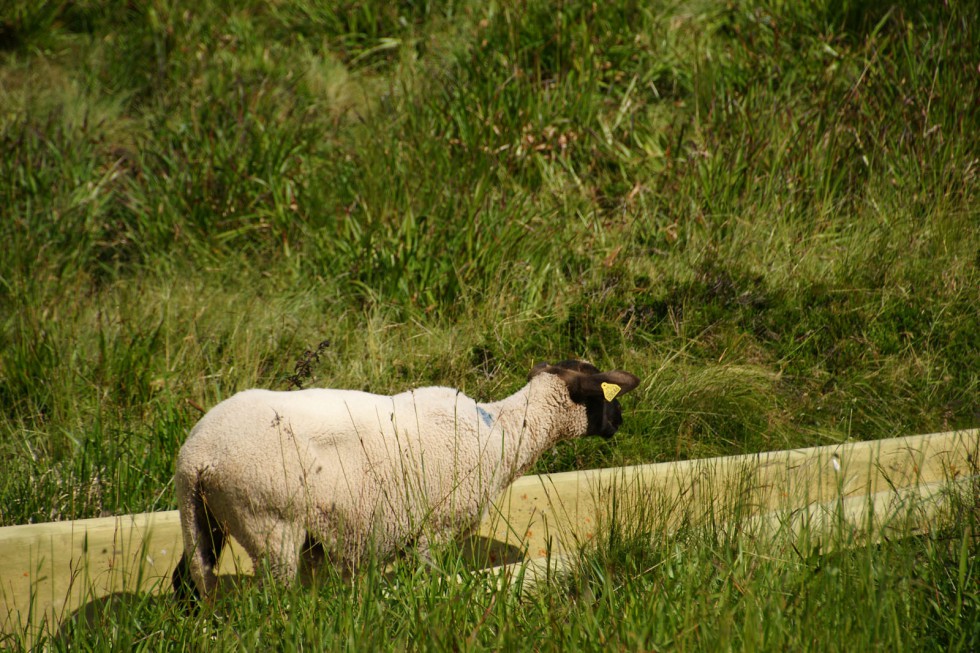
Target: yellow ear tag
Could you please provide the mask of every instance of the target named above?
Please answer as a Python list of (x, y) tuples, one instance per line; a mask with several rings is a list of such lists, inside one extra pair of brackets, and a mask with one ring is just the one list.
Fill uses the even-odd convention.
[(622, 389), (621, 386), (611, 383), (606, 382), (602, 382), (601, 387), (606, 400), (609, 402), (612, 402)]

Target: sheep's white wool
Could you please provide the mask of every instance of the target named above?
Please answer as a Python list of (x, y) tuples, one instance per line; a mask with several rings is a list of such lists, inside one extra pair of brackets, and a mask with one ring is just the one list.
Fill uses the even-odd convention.
[(451, 537), (477, 526), (490, 501), (558, 440), (585, 434), (589, 426), (586, 407), (571, 400), (566, 382), (554, 374), (539, 374), (514, 395), (496, 403), (478, 403), (455, 389), (429, 386), (388, 397), (347, 390), (315, 389), (291, 392), (244, 390), (210, 410), (193, 429), (178, 455), (175, 481), (187, 560), (197, 589), (207, 595), (215, 586), (214, 559), (224, 534), (234, 536), (257, 563), (264, 558), (277, 579), (288, 583), (295, 577), (305, 542), (319, 542), (327, 559), (350, 570), (370, 555), (385, 557), (414, 542), (424, 554), (433, 541)]

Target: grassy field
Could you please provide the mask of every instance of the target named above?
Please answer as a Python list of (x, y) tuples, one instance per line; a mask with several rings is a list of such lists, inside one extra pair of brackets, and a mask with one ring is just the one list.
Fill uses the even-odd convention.
[[(980, 28), (970, 2), (818, 2), (490, 2), (141, 1), (125, 2), (9, 0), (0, 15), (0, 526), (173, 508), (173, 457), (200, 410), (248, 386), (286, 389), (303, 352), (327, 341), (307, 383), (388, 393), (423, 384), (453, 385), (478, 398), (495, 398), (519, 388), (533, 363), (574, 356), (637, 373), (644, 381), (625, 404), (625, 426), (613, 441), (583, 440), (562, 445), (538, 463), (541, 472), (760, 451), (980, 426)], [(827, 556), (758, 558), (722, 533), (690, 530), (649, 543), (627, 539), (586, 553), (572, 580), (522, 601), (475, 578), (457, 587), (406, 563), (393, 584), (370, 570), (350, 584), (328, 582), (315, 594), (256, 589), (218, 615), (217, 643), (230, 648), (404, 648), (963, 650), (980, 646), (980, 566), (974, 502), (956, 526), (933, 536)], [(83, 649), (209, 646), (216, 624), (177, 615), (165, 600), (143, 596), (125, 613), (67, 633)]]

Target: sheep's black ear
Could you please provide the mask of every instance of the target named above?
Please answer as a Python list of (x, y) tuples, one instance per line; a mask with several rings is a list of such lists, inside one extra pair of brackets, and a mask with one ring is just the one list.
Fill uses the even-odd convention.
[(542, 373), (551, 373), (560, 375), (564, 378), (569, 377), (567, 371), (590, 375), (600, 373), (599, 369), (587, 361), (569, 359), (558, 362), (552, 365), (546, 362), (539, 363), (532, 368), (528, 376), (528, 380)]
[(639, 383), (638, 377), (627, 372), (618, 370), (603, 373), (590, 363), (577, 360), (565, 360), (553, 365), (546, 362), (539, 363), (533, 367), (528, 376), (529, 380), (544, 372), (557, 375), (568, 384), (570, 395), (574, 401), (581, 401), (590, 397), (602, 397), (608, 402), (614, 401), (616, 397), (635, 389)]
[(574, 380), (575, 387), (570, 386), (570, 390), (575, 394), (584, 397), (602, 397), (608, 402), (612, 402), (618, 397), (636, 388), (640, 380), (634, 375), (624, 371), (618, 370), (607, 372), (580, 376)]
[(535, 365), (531, 370), (528, 375), (528, 380), (529, 380), (542, 373), (546, 372), (551, 366), (548, 362), (543, 362)]
[(571, 360), (564, 360), (557, 363), (553, 366), (567, 369), (585, 374), (595, 374), (600, 373), (600, 370), (589, 362), (581, 360), (569, 359)]

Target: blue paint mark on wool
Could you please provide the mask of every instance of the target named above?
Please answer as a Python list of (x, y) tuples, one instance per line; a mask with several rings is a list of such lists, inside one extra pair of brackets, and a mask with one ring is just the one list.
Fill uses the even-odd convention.
[(493, 416), (487, 411), (483, 408), (477, 405), (477, 411), (483, 421), (487, 427), (492, 427), (493, 420)]

